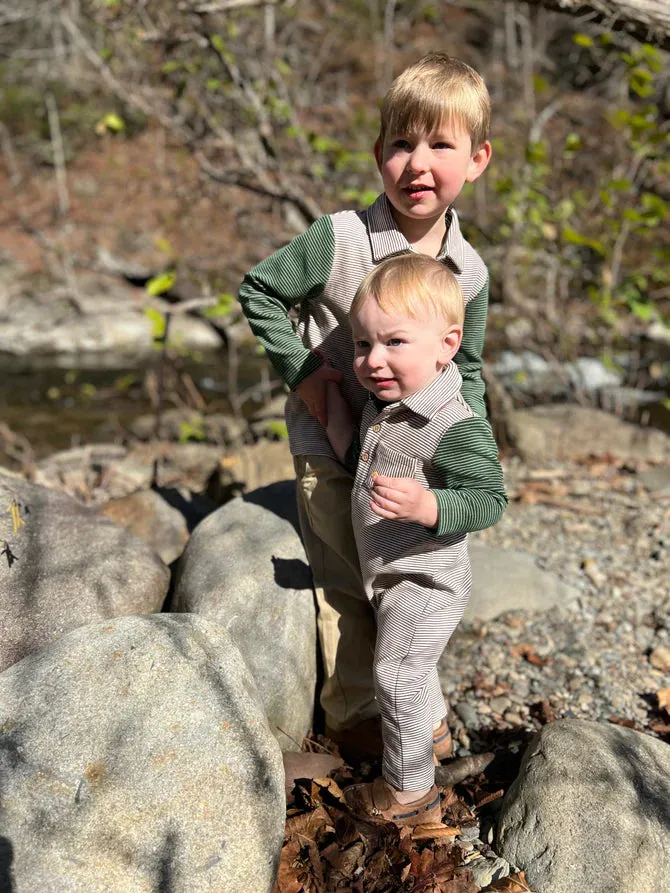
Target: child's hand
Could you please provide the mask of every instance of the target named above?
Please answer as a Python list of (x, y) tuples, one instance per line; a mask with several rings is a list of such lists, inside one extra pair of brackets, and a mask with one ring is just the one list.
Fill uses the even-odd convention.
[(296, 392), (305, 404), (311, 415), (317, 419), (324, 428), (327, 426), (327, 414), (326, 381), (340, 382), (342, 378), (341, 372), (329, 366), (322, 366), (302, 380), (296, 388)]
[(394, 478), (378, 475), (374, 479), (371, 494), (372, 498), (371, 508), (378, 516), (388, 519), (417, 522), (429, 528), (436, 527), (438, 519), (438, 508), (437, 501), (433, 493), (423, 487), (418, 481), (408, 478)]

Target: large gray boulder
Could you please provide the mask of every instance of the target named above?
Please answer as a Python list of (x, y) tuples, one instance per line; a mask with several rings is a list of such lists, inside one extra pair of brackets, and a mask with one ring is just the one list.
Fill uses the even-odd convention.
[(316, 683), (316, 624), (311, 576), (297, 527), (294, 481), (283, 481), (234, 499), (203, 520), (194, 530), (178, 565), (172, 610), (196, 613), (214, 620), (228, 630), (256, 680), (270, 724), (284, 750), (295, 749), (311, 727)]
[(565, 719), (546, 725), (527, 747), (518, 776), (503, 801), (497, 832), (497, 851), (508, 861), (524, 869), (531, 888), (538, 893), (658, 893), (667, 889), (670, 876), (670, 746), (655, 738), (624, 728), (587, 721)]
[[(100, 619), (131, 614), (143, 614), (160, 610), (166, 595), (169, 581), (169, 571), (156, 553), (135, 536), (68, 496), (0, 472), (0, 540), (4, 540), (9, 551), (0, 557), (0, 604), (2, 611), (0, 630), (0, 672), (30, 652), (68, 631)], [(23, 523), (15, 533), (11, 516), (5, 509), (15, 501), (18, 506)]]
[(516, 410), (510, 413), (509, 424), (510, 434), (515, 445), (522, 458), (537, 462), (555, 459), (561, 461), (592, 455), (607, 455), (627, 459), (666, 461), (670, 458), (670, 437), (661, 431), (643, 427), (623, 421), (616, 416), (598, 409), (570, 404), (551, 404)]
[(519, 610), (530, 612), (544, 612), (559, 604), (564, 604), (579, 596), (579, 591), (560, 580), (557, 576), (539, 567), (534, 557), (526, 553), (511, 549), (501, 549), (472, 541), (469, 548), (473, 579), (471, 594), (463, 619), (467, 621), (479, 620), (490, 620), (504, 613)]
[(184, 515), (170, 504), (154, 490), (141, 490), (126, 496), (110, 500), (100, 509), (100, 513), (118, 525), (124, 527), (156, 551), (167, 566), (180, 556), (189, 537), (188, 527)]
[(283, 769), (280, 749), (267, 726), (254, 682), (226, 632), (200, 617), (164, 615), (107, 620), (74, 631), (0, 674), (0, 842), (0, 879), (12, 875), (12, 893), (123, 893), (225, 891), (260, 893), (271, 890), (282, 843), (285, 812)]

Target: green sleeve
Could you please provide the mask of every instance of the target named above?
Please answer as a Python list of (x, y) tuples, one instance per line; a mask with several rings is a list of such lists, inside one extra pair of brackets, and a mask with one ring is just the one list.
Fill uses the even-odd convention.
[(278, 373), (291, 389), (295, 389), (302, 380), (322, 365), (321, 360), (306, 348), (297, 334), (288, 315), (290, 308), (311, 299), (319, 299), (331, 273), (334, 257), (335, 244), (331, 217), (325, 216), (316, 221), (303, 233), (261, 262), (246, 275), (240, 288), (238, 298), (252, 330)]
[(487, 275), (486, 282), (478, 294), (466, 305), (462, 341), (460, 348), (454, 359), (457, 364), (463, 379), (462, 394), (467, 403), (478, 416), (486, 419), (486, 408), (484, 400), (485, 386), (481, 375), (482, 365), (482, 357), (485, 335), (489, 296), (489, 280)]
[(431, 489), (437, 500), (439, 513), (436, 535), (471, 532), (493, 526), (500, 518), (508, 502), (504, 487), (503, 476), (497, 453), (497, 448), (489, 422), (476, 416), (457, 422), (445, 434), (441, 440), (432, 461), (433, 466), (444, 482), (444, 489)]

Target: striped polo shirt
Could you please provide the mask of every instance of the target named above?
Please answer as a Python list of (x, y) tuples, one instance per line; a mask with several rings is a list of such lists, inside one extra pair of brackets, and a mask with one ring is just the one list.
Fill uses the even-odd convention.
[[(466, 533), (492, 526), (498, 521), (507, 503), (496, 444), (489, 423), (473, 413), (461, 395), (461, 375), (453, 361), (426, 387), (395, 403), (383, 404), (371, 396), (364, 407), (360, 432), (360, 451), (352, 496), (352, 517), (366, 593), (371, 600), (400, 581), (412, 583), (420, 589), (447, 589), (454, 598), (467, 599), (470, 583)], [(429, 530), (419, 523), (385, 519), (375, 514), (370, 507), (370, 489), (377, 474), (401, 478), (412, 478), (435, 494), (439, 509), (437, 529)]]
[[(385, 258), (414, 250), (395, 224), (388, 198), (383, 194), (365, 211), (343, 211), (322, 217), (290, 242), (261, 262), (244, 277), (239, 293), (239, 300), (252, 329), (276, 370), (292, 391), (287, 400), (286, 417), (291, 452), (295, 455), (319, 454), (335, 457), (324, 430), (310, 414), (294, 390), (305, 377), (317, 369), (324, 361), (313, 351), (318, 348), (331, 365), (343, 373), (342, 392), (358, 423), (368, 395), (353, 374), (354, 349), (347, 315), (357, 288), (364, 277)], [(444, 245), (438, 259), (450, 267), (460, 282), (466, 304), (463, 339), (455, 359), (463, 377), (463, 396), (477, 414), (485, 418), (484, 386), (481, 376), (482, 353), (488, 304), (488, 272), (482, 260), (461, 234), (456, 212), (450, 208), (446, 213), (447, 232)]]

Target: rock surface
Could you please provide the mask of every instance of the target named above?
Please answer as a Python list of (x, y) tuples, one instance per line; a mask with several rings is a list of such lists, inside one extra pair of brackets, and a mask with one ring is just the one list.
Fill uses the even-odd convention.
[[(149, 298), (146, 291), (137, 289), (109, 277), (83, 274), (77, 277), (77, 295), (68, 286), (51, 286), (48, 294), (37, 294), (26, 291), (16, 293), (6, 308), (0, 308), (0, 352), (33, 365), (37, 359), (47, 359), (51, 365), (63, 368), (104, 367), (118, 368), (119, 362), (131, 363), (151, 357), (155, 351), (151, 323), (144, 311), (145, 306), (152, 306), (166, 312), (170, 304), (159, 299)], [(173, 316), (170, 327), (170, 339), (189, 350), (214, 351), (221, 347), (221, 339), (207, 322), (184, 314)]]
[(144, 490), (116, 499), (110, 500), (101, 510), (101, 514), (118, 525), (127, 529), (157, 552), (167, 566), (181, 555), (189, 537), (188, 527), (184, 515), (165, 501), (159, 494), (152, 490)]
[[(135, 536), (66, 495), (0, 473), (0, 539), (5, 540), (11, 552), (0, 557), (0, 601), (3, 617), (0, 633), (0, 671), (37, 648), (52, 641), (68, 631), (100, 619), (131, 614), (143, 614), (160, 610), (167, 592), (170, 573), (156, 553)], [(5, 510), (14, 500), (18, 506), (23, 524), (14, 532), (11, 516)]]
[(178, 566), (173, 609), (200, 614), (225, 627), (233, 638), (257, 683), (270, 724), (284, 751), (296, 748), (311, 726), (316, 680), (316, 623), (311, 576), (297, 528), (294, 481), (283, 481), (234, 499), (203, 520), (195, 529)]
[(561, 461), (591, 455), (609, 455), (615, 457), (662, 461), (670, 460), (670, 437), (660, 431), (627, 423), (601, 410), (568, 404), (538, 406), (510, 413), (509, 426), (512, 438), (521, 457), (534, 462), (552, 459)]
[(147, 893), (158, 890), (183, 893), (213, 890), (258, 893), (271, 890), (282, 839), (285, 811), (281, 752), (265, 721), (255, 685), (227, 633), (200, 617), (162, 615), (102, 622), (75, 631), (0, 674), (0, 775), (2, 779), (0, 833), (11, 852), (0, 853), (6, 875), (11, 858), (12, 893)]
[(529, 886), (538, 893), (574, 893), (579, 890), (593, 893), (649, 893), (666, 889), (670, 868), (670, 746), (654, 738), (626, 729), (580, 720), (563, 719), (545, 726), (529, 745), (522, 762), (519, 775), (505, 797), (499, 819), (496, 849), (511, 863), (525, 869)]
[(510, 611), (521, 610), (532, 612), (544, 611), (577, 597), (579, 593), (554, 575), (540, 568), (533, 556), (516, 550), (496, 548), (473, 542), (469, 545), (473, 577), (473, 584), (469, 602), (463, 620), (470, 621), (475, 619), (489, 620)]

